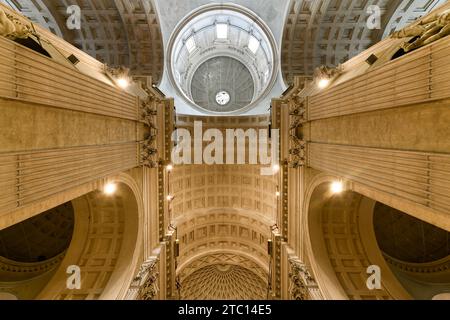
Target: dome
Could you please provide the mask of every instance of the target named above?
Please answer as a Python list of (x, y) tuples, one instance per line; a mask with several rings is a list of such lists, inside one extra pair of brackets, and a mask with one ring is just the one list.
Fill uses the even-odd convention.
[(275, 42), (268, 27), (257, 16), (245, 9), (231, 5), (213, 5), (204, 7), (195, 13), (190, 14), (189, 18), (179, 24), (172, 36), (169, 46), (169, 76), (173, 85), (186, 103), (206, 114), (236, 114), (250, 109), (266, 96), (275, 83), (277, 72)]
[(235, 111), (243, 108), (251, 103), (254, 97), (255, 89), (251, 73), (245, 65), (237, 60), (229, 57), (215, 57), (203, 63), (195, 72), (191, 84), (191, 90), (193, 101), (199, 106), (212, 111), (223, 112)]

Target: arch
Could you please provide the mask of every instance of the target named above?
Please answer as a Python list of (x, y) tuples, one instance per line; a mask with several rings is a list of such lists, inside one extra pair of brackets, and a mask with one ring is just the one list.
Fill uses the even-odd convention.
[(432, 299), (433, 300), (439, 300), (443, 301), (443, 300), (447, 301), (450, 300), (450, 293), (446, 292), (447, 293), (443, 293), (435, 295)]
[(177, 270), (182, 270), (185, 265), (190, 263), (194, 260), (203, 255), (207, 255), (211, 252), (227, 252), (232, 251), (236, 254), (244, 255), (250, 257), (261, 266), (268, 266), (267, 245), (267, 241), (270, 237), (270, 226), (264, 218), (255, 216), (248, 212), (227, 208), (188, 213), (174, 222), (177, 227), (177, 235), (180, 241), (180, 254), (179, 259), (181, 267)]
[(0, 292), (0, 301), (11, 301), (18, 300), (17, 296), (14, 295), (9, 293), (4, 292)]
[[(117, 184), (117, 193), (110, 197), (97, 190), (89, 193), (72, 201), (75, 213), (75, 220), (74, 235), (66, 255), (55, 275), (38, 297), (38, 299), (69, 299), (86, 300), (99, 299), (106, 300), (123, 299), (140, 261), (142, 252), (143, 216), (143, 199), (139, 188), (135, 180), (128, 174), (122, 173), (116, 176), (106, 179), (104, 182), (112, 181)], [(69, 290), (66, 286), (66, 282), (69, 275), (66, 272), (68, 267), (74, 265), (79, 266), (81, 270), (81, 290)]]
[[(326, 299), (340, 300), (353, 299), (410, 299), (409, 295), (400, 284), (385, 261), (378, 246), (373, 229), (373, 209), (375, 201), (348, 189), (339, 195), (333, 195), (329, 188), (331, 183), (340, 179), (330, 175), (320, 174), (313, 178), (307, 189), (302, 220), (302, 224), (306, 233), (306, 252), (311, 269), (323, 294)], [(366, 285), (368, 277), (367, 268), (372, 265), (380, 266), (382, 277), (382, 288), (378, 290), (369, 290)]]
[[(256, 273), (263, 279), (266, 278), (269, 271), (268, 263), (264, 264), (259, 260), (255, 258), (252, 254), (246, 253), (238, 250), (228, 249), (219, 249), (215, 250), (210, 250), (202, 252), (198, 252), (197, 254), (190, 257), (179, 266), (177, 273), (183, 278), (201, 268), (211, 263), (208, 260), (212, 257), (216, 257), (220, 255), (233, 257), (237, 258), (240, 262), (233, 261), (233, 259), (229, 259), (227, 260), (229, 264), (243, 265), (245, 267), (252, 268), (248, 266), (251, 265), (260, 270), (261, 271)], [(220, 261), (220, 258), (217, 258), (215, 262)]]

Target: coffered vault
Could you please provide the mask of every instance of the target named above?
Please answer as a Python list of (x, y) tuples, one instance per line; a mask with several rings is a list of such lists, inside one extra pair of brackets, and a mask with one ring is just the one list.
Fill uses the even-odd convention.
[[(384, 38), (393, 32), (402, 28), (416, 19), (421, 17), (445, 2), (445, 0), (364, 0), (319, 0), (315, 1), (303, 0), (290, 1), (284, 28), (281, 53), (282, 72), (285, 81), (291, 83), (294, 75), (312, 75), (316, 68), (322, 65), (335, 66), (348, 60)], [(368, 10), (373, 4), (381, 8), (381, 29), (370, 29), (367, 24), (369, 15)]]
[[(274, 71), (278, 79), (268, 97), (262, 103), (245, 112), (251, 114), (266, 114), (270, 103), (270, 96), (279, 96), (292, 81), (294, 75), (312, 75), (315, 68), (321, 65), (335, 66), (351, 58), (392, 33), (443, 4), (446, 0), (319, 0), (315, 1), (303, 0), (267, 0), (251, 2), (240, 0), (235, 0), (234, 4), (246, 7), (264, 21), (273, 35), (280, 65), (279, 69)], [(179, 112), (185, 114), (203, 114), (197, 110), (187, 106), (169, 80), (170, 76), (167, 68), (170, 38), (179, 23), (203, 6), (217, 3), (210, 0), (106, 0), (102, 1), (60, 0), (0, 0), (0, 2), (7, 4), (89, 54), (95, 58), (112, 66), (124, 66), (130, 68), (134, 75), (151, 75), (155, 83), (161, 82), (160, 87), (168, 96), (173, 96)], [(68, 30), (66, 26), (67, 8), (71, 5), (78, 5), (82, 11), (81, 30)], [(371, 5), (380, 6), (382, 15), (381, 28), (372, 30), (367, 26), (368, 10)]]
[[(26, 16), (72, 44), (95, 58), (112, 66), (124, 66), (131, 69), (133, 75), (152, 76), (155, 83), (159, 82), (162, 76), (163, 68), (163, 52), (162, 39), (158, 16), (155, 10), (153, 1), (147, 0), (110, 0), (98, 1), (90, 0), (86, 1), (78, 0), (0, 0), (3, 2), (21, 12)], [(66, 26), (67, 8), (72, 5), (78, 5), (81, 10), (81, 30), (69, 30)]]

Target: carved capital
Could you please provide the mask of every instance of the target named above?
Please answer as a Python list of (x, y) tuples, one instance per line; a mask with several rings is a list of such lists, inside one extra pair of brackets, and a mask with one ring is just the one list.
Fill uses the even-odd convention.
[(159, 291), (158, 281), (159, 277), (158, 267), (159, 259), (155, 257), (152, 257), (141, 265), (140, 269), (137, 276), (134, 279), (131, 287), (138, 289), (138, 300), (154, 300), (157, 295)]
[(310, 287), (317, 287), (316, 283), (304, 264), (299, 261), (295, 259), (289, 259), (290, 270), (289, 275), (290, 283), (289, 292), (291, 299), (296, 300), (311, 300)]

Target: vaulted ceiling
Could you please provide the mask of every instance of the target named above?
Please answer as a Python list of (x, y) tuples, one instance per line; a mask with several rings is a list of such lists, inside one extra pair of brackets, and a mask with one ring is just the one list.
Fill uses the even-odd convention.
[[(284, 22), (281, 44), (281, 71), (286, 84), (290, 83), (294, 75), (311, 75), (319, 65), (335, 66), (358, 54), (396, 30), (400, 29), (446, 2), (445, 0), (284, 0), (279, 4), (287, 8), (286, 16), (276, 18)], [(162, 80), (164, 68), (164, 54), (163, 38), (168, 38), (161, 33), (161, 23), (173, 17), (158, 16), (157, 4), (155, 0), (0, 0), (0, 1), (20, 11), (25, 15), (99, 60), (113, 66), (125, 66), (130, 68), (135, 75), (152, 76), (156, 84)], [(67, 8), (72, 5), (78, 5), (81, 9), (81, 30), (69, 30), (66, 26)], [(370, 13), (369, 8), (375, 4), (381, 9), (381, 28), (371, 30), (367, 24)], [(186, 6), (195, 7), (195, 0), (185, 0), (182, 6)], [(207, 3), (215, 1), (200, 1)]]
[[(132, 74), (142, 76), (152, 76), (155, 83), (161, 81), (164, 65), (164, 59), (162, 39), (158, 16), (152, 0), (5, 0), (0, 0), (8, 5), (21, 12), (35, 22), (40, 24), (80, 49), (86, 52), (95, 58), (111, 66), (124, 66), (131, 69)], [(72, 5), (78, 5), (81, 10), (81, 30), (69, 30), (65, 24), (68, 17), (67, 8)]]
[[(315, 69), (321, 65), (336, 66), (357, 55), (393, 32), (402, 28), (408, 24), (421, 17), (445, 2), (447, 0), (317, 0), (313, 1), (307, 0), (291, 0), (283, 34), (281, 62), (283, 77), (287, 83), (291, 82), (294, 75), (312, 75)], [(381, 28), (371, 29), (367, 23), (372, 12), (370, 7), (375, 5), (381, 9)]]

